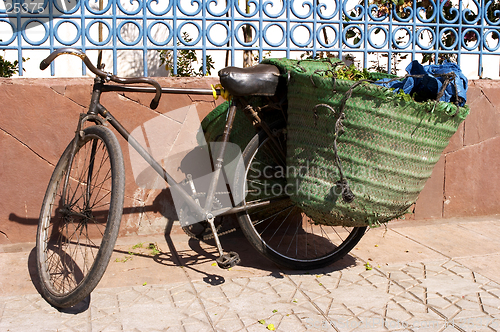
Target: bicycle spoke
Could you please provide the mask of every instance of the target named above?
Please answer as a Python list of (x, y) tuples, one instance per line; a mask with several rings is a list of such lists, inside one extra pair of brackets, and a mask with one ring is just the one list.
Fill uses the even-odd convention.
[[(98, 205), (96, 204), (100, 203), (111, 194), (111, 192), (107, 192), (104, 196), (102, 196), (99, 200), (94, 202), (89, 208), (96, 209), (104, 206), (109, 205), (109, 202), (103, 203), (105, 204)], [(97, 195), (94, 197), (98, 197)]]
[[(282, 222), (273, 234), (269, 240), (270, 242), (274, 236), (278, 231), (285, 221), (286, 221), (293, 210), (292, 208), (287, 215), (283, 220)], [(290, 225), (289, 223), (288, 226), (285, 232), (286, 235), (286, 231), (287, 232)], [(280, 246), (281, 242), (280, 240), (280, 244), (279, 242), (278, 247)], [(283, 236), (282, 239), (283, 241)]]
[[(108, 168), (103, 180), (98, 183), (94, 184), (93, 185), (93, 187), (99, 188), (95, 194), (94, 204), (91, 205), (89, 201), (89, 206), (94, 206), (96, 200), (104, 186), (104, 183), (111, 179), (111, 168)], [(101, 170), (106, 162), (109, 162), (109, 157), (107, 154), (106, 156), (102, 158), (98, 169), (94, 172), (94, 174), (92, 178), (92, 183), (99, 177), (100, 173)]]
[(298, 222), (297, 225), (294, 235), (291, 240), (286, 252), (287, 254), (288, 252), (288, 251), (292, 245), (293, 244), (293, 240), (296, 239), (296, 244), (295, 255), (297, 258), (298, 244), (298, 238), (297, 234), (299, 229)]

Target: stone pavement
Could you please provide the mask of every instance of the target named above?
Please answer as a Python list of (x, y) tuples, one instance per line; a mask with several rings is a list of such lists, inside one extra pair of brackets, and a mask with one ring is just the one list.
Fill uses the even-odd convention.
[[(426, 221), (398, 221), (390, 223), (388, 228), (370, 229), (356, 248), (342, 260), (324, 269), (311, 271), (291, 271), (281, 269), (258, 255), (238, 231), (221, 238), (225, 250), (238, 250), (242, 259), (241, 265), (227, 271), (212, 265), (216, 252), (214, 246), (190, 239), (176, 229), (170, 236), (124, 237), (119, 239), (111, 262), (100, 284), (85, 301), (71, 309), (60, 311), (50, 306), (37, 292), (34, 274), (34, 260), (33, 243), (0, 246), (0, 331), (268, 331), (272, 325), (278, 331), (500, 331), (500, 216), (480, 218)], [(156, 254), (147, 249), (149, 243), (156, 243), (161, 252)]]

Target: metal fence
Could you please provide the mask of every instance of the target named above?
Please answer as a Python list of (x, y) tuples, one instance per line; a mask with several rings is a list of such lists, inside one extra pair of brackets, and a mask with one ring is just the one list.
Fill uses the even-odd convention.
[(21, 75), (23, 52), (33, 49), (51, 51), (60, 47), (71, 46), (84, 50), (105, 50), (112, 53), (113, 71), (117, 72), (120, 51), (134, 50), (142, 53), (143, 75), (148, 76), (148, 52), (170, 51), (174, 73), (177, 73), (178, 50), (196, 50), (203, 61), (203, 72), (207, 69), (206, 56), (214, 52), (223, 52), (229, 65), (236, 65), (241, 53), (251, 51), (259, 61), (270, 51), (289, 57), (302, 55), (313, 56), (331, 54), (341, 57), (347, 54), (355, 55), (364, 67), (385, 67), (389, 72), (401, 59), (437, 61), (448, 56), (460, 64), (465, 54), (477, 55), (478, 75), (483, 75), (483, 57), (499, 54), (500, 5), (498, 0), (468, 1), (437, 0), (405, 1), (379, 0), (213, 0), (2, 0), (3, 4), (0, 8), (0, 49), (17, 50)]

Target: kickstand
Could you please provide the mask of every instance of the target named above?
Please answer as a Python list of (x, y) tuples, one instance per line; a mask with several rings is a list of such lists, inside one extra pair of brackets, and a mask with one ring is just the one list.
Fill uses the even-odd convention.
[(214, 216), (210, 214), (207, 218), (208, 223), (209, 223), (213, 233), (217, 248), (219, 252), (219, 258), (215, 259), (219, 267), (224, 269), (228, 269), (240, 263), (240, 259), (237, 253), (232, 251), (226, 254), (223, 252), (214, 222)]

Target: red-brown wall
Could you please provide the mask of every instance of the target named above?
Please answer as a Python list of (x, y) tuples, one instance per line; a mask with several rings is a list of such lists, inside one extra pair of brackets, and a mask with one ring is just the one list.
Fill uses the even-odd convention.
[(470, 114), (461, 125), (442, 155), (424, 189), (421, 193), (415, 207), (415, 219), (464, 217), (500, 214), (500, 81), (480, 80), (470, 81), (467, 97), (467, 103), (470, 107)]
[[(39, 210), (49, 178), (60, 155), (73, 136), (79, 113), (84, 112), (90, 101), (92, 79), (81, 78), (77, 79), (20, 79), (0, 79), (0, 243), (34, 242)], [(418, 219), (460, 217), (500, 214), (500, 205), (496, 202), (500, 197), (500, 173), (497, 168), (500, 161), (500, 111), (496, 105), (500, 108), (500, 82), (478, 80), (470, 82), (468, 97), (471, 113), (455, 135), (436, 166), (432, 176), (417, 201), (414, 218)], [(120, 138), (126, 166), (126, 183), (125, 206), (120, 235), (164, 233), (167, 219), (176, 219), (176, 213), (166, 190), (141, 189), (135, 184), (129, 160), (127, 143)], [(201, 119), (220, 102), (215, 102), (211, 96), (183, 95), (164, 95), (157, 110), (149, 110), (151, 95), (134, 93), (105, 93), (101, 102), (128, 128), (132, 129), (162, 113), (195, 104)], [(218, 79), (205, 77), (201, 78), (163, 78), (158, 80), (162, 86), (210, 88)]]

